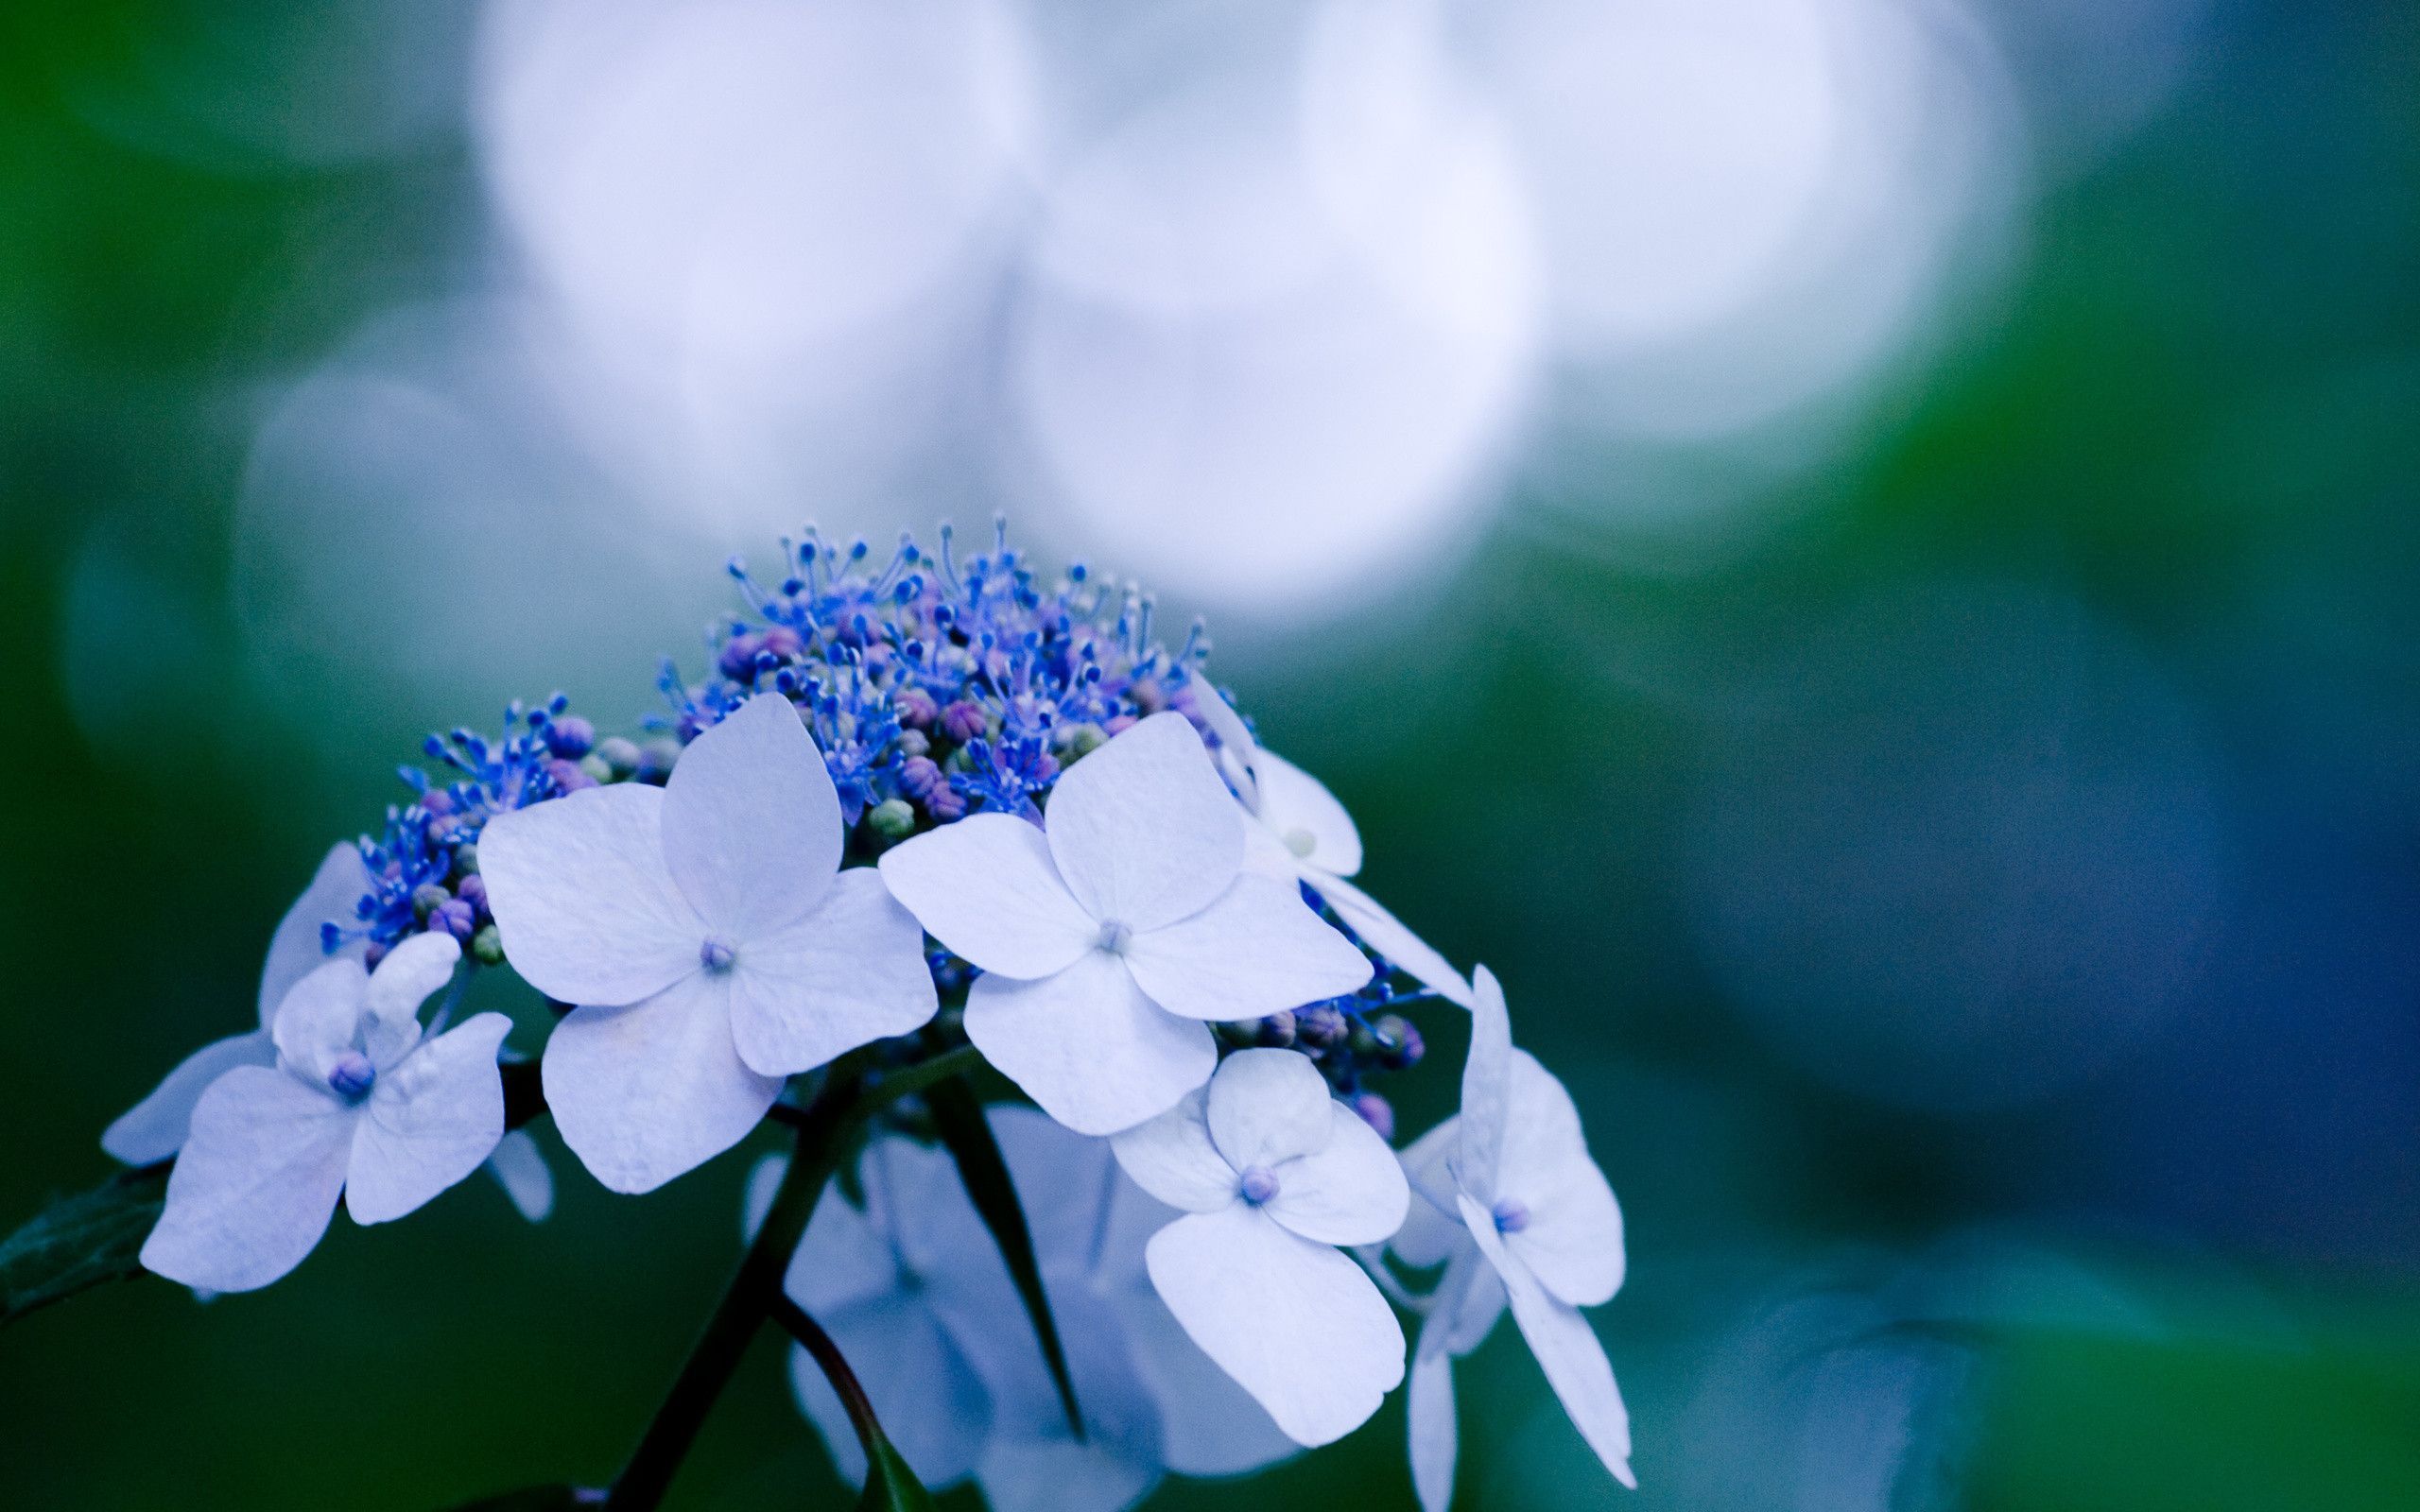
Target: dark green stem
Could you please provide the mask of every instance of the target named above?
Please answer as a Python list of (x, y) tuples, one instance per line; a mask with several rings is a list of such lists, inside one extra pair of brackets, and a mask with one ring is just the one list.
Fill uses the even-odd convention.
[(870, 1461), (877, 1457), (877, 1446), (884, 1436), (872, 1403), (835, 1341), (806, 1311), (784, 1294), (775, 1297), (772, 1317), (814, 1358), (847, 1412), (861, 1447)]

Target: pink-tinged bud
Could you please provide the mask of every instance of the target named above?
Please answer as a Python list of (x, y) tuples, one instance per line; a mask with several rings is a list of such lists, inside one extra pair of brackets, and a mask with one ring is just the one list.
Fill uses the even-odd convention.
[(787, 626), (774, 626), (763, 633), (759, 649), (786, 662), (796, 660), (804, 649), (803, 640), (795, 629)]
[(724, 678), (736, 682), (753, 681), (756, 652), (764, 645), (763, 638), (753, 633), (744, 633), (734, 637), (724, 645), (717, 659), (717, 670)]
[(1279, 1193), (1279, 1182), (1273, 1173), (1264, 1167), (1254, 1166), (1242, 1173), (1238, 1186), (1238, 1194), (1254, 1207), (1265, 1205)]
[(593, 724), (585, 718), (575, 715), (566, 715), (551, 722), (546, 728), (545, 738), (547, 747), (555, 757), (576, 762), (589, 753), (596, 744), (596, 737)]
[(1161, 712), (1169, 706), (1166, 689), (1154, 679), (1139, 679), (1129, 686), (1128, 695), (1135, 704), (1146, 714)]
[(1109, 719), (1102, 727), (1105, 734), (1113, 739), (1138, 722), (1134, 715), (1119, 714)]
[(441, 932), (450, 935), (458, 942), (467, 942), (475, 932), (478, 923), (473, 906), (458, 897), (441, 905), (431, 914), (428, 922), (431, 933)]
[(955, 700), (940, 713), (941, 729), (952, 741), (961, 744), (985, 734), (989, 727), (988, 717), (979, 706), (968, 700)]
[(595, 778), (575, 760), (556, 759), (547, 764), (548, 772), (559, 791), (565, 793), (575, 792), (599, 785)]
[(921, 688), (911, 687), (894, 696), (893, 706), (902, 724), (910, 730), (928, 730), (940, 714), (939, 705), (929, 693)]
[(1392, 1106), (1386, 1099), (1374, 1093), (1364, 1092), (1356, 1096), (1351, 1105), (1355, 1113), (1384, 1140), (1392, 1141), (1394, 1133), (1395, 1120)]

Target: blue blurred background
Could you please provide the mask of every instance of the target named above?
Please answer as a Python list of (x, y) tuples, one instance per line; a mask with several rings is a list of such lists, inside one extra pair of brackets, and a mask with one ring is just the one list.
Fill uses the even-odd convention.
[[(1571, 1083), (1631, 1220), (1632, 1284), (1598, 1319), (1637, 1419), (1636, 1497), (1602, 1478), (1508, 1328), (1464, 1373), (1466, 1505), (1666, 1509), (2410, 1508), (2420, 1492), (2420, 9), (2230, 0), (718, 0), (718, 4), (17, 0), (0, 22), (0, 618), (13, 666), (0, 814), (0, 1228), (105, 1172), (96, 1132), (191, 1044), (243, 1026), (267, 931), (330, 839), (373, 826), (420, 735), (560, 686), (608, 726), (648, 711), (654, 664), (730, 602), (719, 564), (812, 519), (838, 535), (1010, 515), (1023, 542), (1151, 582), (1169, 626), (1200, 612), (1268, 742), (1327, 778), (1362, 822), (1372, 887), (1448, 954), (1503, 975), (1522, 1037)], [(648, 1199), (609, 1198), (561, 1159), (562, 1210), (532, 1230), (478, 1183), (391, 1231), (345, 1227), (288, 1282), (204, 1307), (149, 1281), (88, 1296), (0, 1336), (0, 1504), (426, 1510), (526, 1480), (610, 1474), (683, 1349), (735, 1246), (740, 1153)], [(842, 1504), (765, 1348), (671, 1503), (691, 1509)], [(1357, 1437), (1252, 1486), (1169, 1487), (1153, 1507), (1410, 1505), (1396, 1404)], [(1441, 1014), (1406, 1128), (1447, 1110), (1462, 1034)]]

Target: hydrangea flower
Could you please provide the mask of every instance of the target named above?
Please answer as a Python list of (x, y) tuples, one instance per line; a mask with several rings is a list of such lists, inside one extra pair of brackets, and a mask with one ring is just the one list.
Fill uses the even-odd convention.
[(1476, 971), (1472, 1042), (1464, 1072), (1461, 1110), (1417, 1141), (1402, 1159), (1421, 1202), (1391, 1245), (1412, 1266), (1445, 1264), (1415, 1348), (1409, 1407), (1411, 1465), (1425, 1512), (1441, 1512), (1450, 1499), (1458, 1444), (1449, 1362), (1483, 1341), (1509, 1300), (1517, 1326), (1576, 1427), (1616, 1478), (1634, 1489), (1628, 1416), (1601, 1345), (1578, 1309), (1609, 1301), (1624, 1279), (1621, 1214), (1609, 1183), (1588, 1154), (1577, 1109), (1561, 1083), (1528, 1054), (1512, 1048), (1502, 988), (1484, 967)]
[(788, 701), (777, 696), (753, 697), (690, 745), (662, 789), (639, 783), (596, 786), (494, 816), (480, 840), (481, 871), (508, 960), (541, 992), (579, 1005), (554, 1029), (541, 1066), (548, 1105), (566, 1142), (604, 1185), (620, 1192), (648, 1192), (739, 1142), (773, 1105), (788, 1074), (818, 1067), (851, 1048), (920, 1027), (939, 1006), (917, 926), (869, 868), (841, 869), (841, 804), (821, 757)]
[[(327, 852), (303, 894), (288, 909), (271, 936), (257, 995), (258, 1029), (210, 1042), (187, 1057), (141, 1102), (108, 1126), (102, 1137), (103, 1147), (112, 1158), (133, 1166), (167, 1160), (182, 1147), (195, 1108), (205, 1091), (225, 1073), (241, 1066), (273, 1067), (278, 1056), (271, 1031), (278, 1010), (293, 986), (330, 958), (322, 950), (321, 923), (349, 913), (368, 884), (368, 873), (354, 845), (339, 843)], [(337, 955), (358, 960), (368, 944), (358, 939), (340, 943)]]
[(1305, 905), (1294, 888), (1244, 870), (1244, 831), (1192, 724), (1172, 711), (1142, 720), (1070, 767), (1054, 785), (1043, 828), (1004, 815), (977, 815), (905, 842), (881, 857), (881, 871), (894, 893), (942, 944), (982, 970), (966, 1001), (965, 1032), (990, 1061), (1061, 1123), (1082, 1133), (1113, 1133), (1161, 1113), (1209, 1077), (1218, 1058), (1208, 1021), (1250, 1019), (1355, 990), (1373, 974), (1370, 960)]
[(1151, 1238), (1145, 1254), (1152, 1284), (1192, 1339), (1266, 1408), (1281, 1429), (1305, 1447), (1328, 1443), (1362, 1423), (1403, 1378), (1405, 1344), (1394, 1315), (1370, 1277), (1333, 1246), (1372, 1245), (1393, 1234), (1406, 1216), (1409, 1192), (1392, 1151), (1360, 1118), (1330, 1096), (1325, 1081), (1305, 1057), (1282, 1050), (1245, 1050), (1229, 1057), (1207, 1086), (1159, 1118), (1116, 1137), (1112, 1145), (1119, 1164), (1144, 1190), (1185, 1213)]
[(1448, 1001), (1468, 1007), (1472, 988), (1460, 971), (1379, 903), (1346, 879), (1359, 872), (1363, 859), (1362, 843), (1348, 811), (1316, 777), (1261, 747), (1231, 705), (1206, 683), (1200, 686), (1195, 706), (1219, 742), (1227, 780), (1253, 822), (1248, 833), (1250, 865), (1267, 875), (1305, 883), (1376, 954)]
[(404, 1216), (479, 1168), (504, 1134), (503, 1089), (495, 1057), (510, 1022), (502, 1014), (481, 1014), (446, 1032), (425, 1039), (416, 1014), (421, 1002), (448, 982), (460, 953), (451, 937), (428, 934), (399, 946), (372, 972), (352, 958), (326, 962), (289, 989), (275, 1017), (276, 1067), (239, 1066), (217, 1077), (199, 1100), (183, 1149), (169, 1177), (164, 1211), (140, 1253), (147, 1268), (190, 1286), (219, 1292), (257, 1289), (285, 1275), (309, 1253), (326, 1228), (341, 1193), (355, 1222), (370, 1225)]
[[(1296, 1452), (1265, 1413), (1193, 1345), (1150, 1288), (1143, 1263), (1145, 1239), (1173, 1214), (1118, 1173), (1104, 1142), (1077, 1135), (1032, 1109), (1002, 1106), (988, 1115), (1026, 1211), (1086, 1426), (1081, 1443), (1069, 1431), (1031, 1326), (948, 1157), (896, 1135), (875, 1142), (857, 1167), (863, 1208), (827, 1192), (788, 1272), (787, 1290), (836, 1337), (909, 1466), (933, 1488), (972, 1478), (995, 1512), (1116, 1512), (1144, 1499), (1167, 1472), (1224, 1476), (1261, 1467)], [(800, 1402), (847, 1479), (862, 1480), (864, 1458), (842, 1404), (804, 1350), (793, 1351), (792, 1372)], [(769, 1204), (784, 1160), (770, 1157), (751, 1178), (751, 1227)]]

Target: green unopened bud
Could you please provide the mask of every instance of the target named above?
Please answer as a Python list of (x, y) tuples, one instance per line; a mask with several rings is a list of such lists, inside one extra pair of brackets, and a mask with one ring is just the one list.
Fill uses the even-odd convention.
[(477, 929), (470, 942), (470, 954), (480, 965), (492, 967), (503, 964), (506, 958), (498, 929), (492, 923)]
[(956, 773), (967, 773), (974, 770), (974, 760), (965, 747), (959, 747), (952, 751), (943, 764), (944, 769)]
[(1365, 1022), (1356, 1019), (1352, 1023), (1347, 1039), (1347, 1045), (1351, 1054), (1358, 1059), (1375, 1056), (1382, 1047), (1380, 1039)]
[(1098, 725), (1087, 721), (1061, 727), (1053, 733), (1053, 743), (1063, 765), (1070, 765), (1094, 751), (1106, 742), (1107, 736)]
[(641, 753), (637, 746), (626, 738), (615, 736), (601, 740), (590, 754), (602, 762), (610, 775), (601, 781), (625, 781), (633, 775), (639, 764)]
[(410, 900), (416, 919), (424, 924), (433, 912), (452, 899), (452, 893), (441, 885), (430, 883), (414, 887)]
[(901, 799), (891, 799), (875, 805), (866, 814), (867, 824), (873, 833), (887, 843), (894, 844), (913, 833), (916, 822), (914, 810), (910, 804)]
[(1237, 1048), (1253, 1047), (1259, 1043), (1260, 1020), (1252, 1020), (1218, 1022), (1213, 1026), (1218, 1038), (1229, 1045)]
[(455, 848), (453, 855), (453, 870), (458, 879), (477, 874), (479, 868), (479, 859), (475, 843), (466, 842)]
[(580, 769), (600, 785), (616, 780), (613, 765), (593, 749), (578, 761)]
[(898, 747), (902, 755), (909, 758), (928, 755), (931, 747), (931, 742), (922, 730), (907, 729), (902, 730), (898, 740)]
[(662, 786), (668, 779), (681, 754), (682, 748), (678, 741), (668, 736), (648, 741), (640, 750), (633, 775), (637, 781)]

